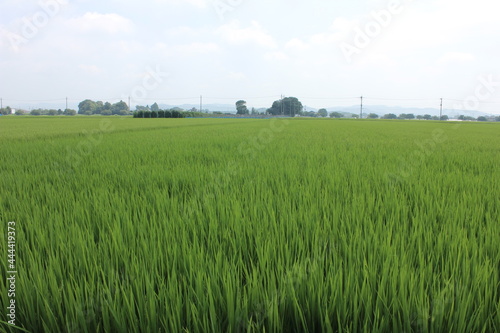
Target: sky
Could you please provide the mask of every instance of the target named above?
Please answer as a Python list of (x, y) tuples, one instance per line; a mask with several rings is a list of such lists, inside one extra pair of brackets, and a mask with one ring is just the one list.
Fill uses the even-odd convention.
[(492, 0), (354, 0), (346, 1), (307, 0), (145, 0), (141, 1), (123, 0), (0, 0), (0, 96), (3, 106), (24, 107), (38, 103), (52, 102), (64, 104), (67, 97), (71, 108), (86, 98), (113, 102), (130, 99), (132, 105), (171, 104), (198, 104), (201, 95), (205, 104), (216, 103), (233, 104), (240, 99), (246, 100), (249, 107), (268, 107), (282, 95), (298, 97), (303, 104), (314, 108), (357, 105), (363, 95), (365, 104), (410, 107), (439, 107), (441, 97), (445, 108), (476, 110), (500, 115), (500, 21), (498, 17), (498, 4)]

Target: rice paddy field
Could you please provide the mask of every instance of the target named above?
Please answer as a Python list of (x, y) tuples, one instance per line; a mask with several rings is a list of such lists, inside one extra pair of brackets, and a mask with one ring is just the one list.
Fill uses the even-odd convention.
[(0, 117), (0, 186), (1, 274), (8, 278), (8, 222), (15, 222), (16, 269), (15, 300), (15, 327), (8, 324), (10, 280), (2, 279), (0, 332), (9, 332), (371, 332), (500, 332), (500, 124), (411, 121), (304, 119), (138, 119), (114, 117), (15, 117)]

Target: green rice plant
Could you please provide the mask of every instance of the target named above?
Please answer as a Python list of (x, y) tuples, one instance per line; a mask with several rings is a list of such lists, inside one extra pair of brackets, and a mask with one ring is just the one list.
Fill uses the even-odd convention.
[[(310, 119), (271, 120), (255, 119), (139, 119), (115, 117), (82, 117), (20, 118), (4, 117), (0, 120), (0, 226), (6, 236), (7, 221), (17, 221), (17, 257), (16, 324), (29, 332), (491, 332), (500, 331), (500, 197), (498, 124), (437, 122)], [(18, 332), (2, 318), (2, 331)], [(10, 299), (2, 291), (0, 305), (5, 309)], [(8, 265), (5, 254), (0, 269), (5, 277)], [(6, 242), (2, 242), (1, 253), (7, 254)]]

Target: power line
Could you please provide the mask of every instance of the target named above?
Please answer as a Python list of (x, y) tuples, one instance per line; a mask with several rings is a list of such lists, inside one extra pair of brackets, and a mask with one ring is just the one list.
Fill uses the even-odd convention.
[(434, 101), (437, 99), (418, 99), (400, 98), (389, 98), (371, 97), (365, 97), (366, 99), (375, 100), (390, 100), (407, 101)]

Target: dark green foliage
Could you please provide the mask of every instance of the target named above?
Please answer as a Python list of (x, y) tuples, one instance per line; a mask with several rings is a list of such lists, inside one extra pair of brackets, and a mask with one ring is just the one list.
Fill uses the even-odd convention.
[(388, 113), (390, 114), (386, 114), (381, 118), (386, 119), (397, 119), (398, 117), (398, 116), (392, 113)]
[(272, 107), (267, 110), (267, 113), (274, 115), (285, 115), (293, 117), (293, 116), (302, 114), (303, 106), (301, 102), (295, 97), (285, 97), (284, 99), (278, 100), (273, 103)]

